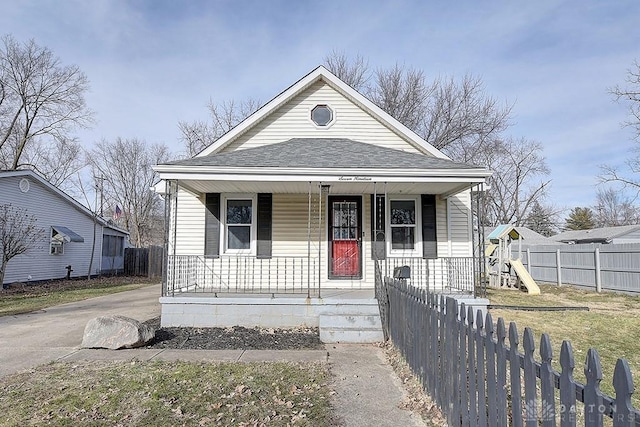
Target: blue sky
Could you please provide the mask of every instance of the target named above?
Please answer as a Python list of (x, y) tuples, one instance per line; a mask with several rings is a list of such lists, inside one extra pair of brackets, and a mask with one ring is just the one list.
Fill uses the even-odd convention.
[(21, 42), (32, 38), (51, 49), (66, 64), (77, 64), (92, 82), (87, 104), (96, 112), (97, 124), (91, 129), (77, 133), (86, 147), (103, 138), (111, 140), (118, 136), (165, 143), (177, 152), (181, 147), (177, 122), (207, 118), (206, 102), (252, 98), (267, 101), (324, 61), (324, 57), (333, 50), (368, 58), (371, 68), (384, 68), (399, 63), (423, 70), (428, 77), (473, 74), (482, 77), (488, 94), (514, 104), (513, 123), (506, 134), (541, 142), (552, 174), (551, 202), (560, 207), (586, 206), (594, 203), (599, 164), (623, 164), (633, 146), (631, 130), (620, 125), (628, 117), (624, 106), (615, 103), (606, 90), (623, 81), (635, 58), (640, 61), (640, 4), (637, 0), (503, 1), (301, 1), (191, 1), (161, 0), (131, 1), (1, 0), (0, 34), (11, 34)]

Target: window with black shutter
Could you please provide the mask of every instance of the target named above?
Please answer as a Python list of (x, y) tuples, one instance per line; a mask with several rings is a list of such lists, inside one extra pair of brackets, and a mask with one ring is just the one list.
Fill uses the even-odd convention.
[(272, 193), (259, 193), (257, 197), (257, 258), (271, 258), (272, 254)]
[(437, 243), (436, 220), (436, 195), (423, 194), (421, 197), (422, 201), (422, 231), (423, 253), (423, 258), (437, 258)]
[(210, 257), (218, 257), (220, 254), (220, 193), (207, 193), (205, 197), (205, 251), (204, 255)]

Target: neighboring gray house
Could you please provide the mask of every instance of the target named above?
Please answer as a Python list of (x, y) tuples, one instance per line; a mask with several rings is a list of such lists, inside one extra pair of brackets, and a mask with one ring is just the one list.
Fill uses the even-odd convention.
[(551, 237), (552, 241), (573, 244), (584, 244), (591, 243), (614, 244), (640, 243), (640, 225), (629, 225), (625, 226), (609, 227), (598, 228), (587, 230), (573, 230), (563, 232)]
[(9, 261), (3, 284), (62, 278), (67, 276), (67, 265), (72, 267), (71, 277), (79, 277), (104, 273), (113, 273), (122, 271), (124, 267), (124, 250), (129, 233), (100, 218), (95, 219), (91, 211), (37, 174), (29, 170), (0, 171), (0, 204), (8, 204), (26, 209), (28, 213), (36, 217), (38, 226), (44, 230), (41, 244), (36, 248), (15, 257)]

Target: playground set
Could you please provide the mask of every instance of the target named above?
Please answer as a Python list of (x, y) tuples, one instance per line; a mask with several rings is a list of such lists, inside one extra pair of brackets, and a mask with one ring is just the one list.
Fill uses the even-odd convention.
[[(520, 235), (513, 225), (507, 224), (503, 224), (498, 226), (487, 238), (485, 253), (487, 264), (486, 270), (489, 276), (489, 286), (494, 287), (505, 287), (521, 289), (531, 295), (540, 295), (540, 290), (538, 286), (522, 263), (521, 258), (522, 251), (521, 244), (522, 240)], [(517, 258), (513, 258), (513, 242), (518, 240), (518, 249)]]

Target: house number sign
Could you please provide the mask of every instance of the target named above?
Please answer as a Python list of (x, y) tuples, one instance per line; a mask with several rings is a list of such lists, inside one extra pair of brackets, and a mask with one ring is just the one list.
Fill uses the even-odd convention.
[(337, 179), (340, 181), (372, 181), (372, 179), (371, 177), (363, 176), (341, 176)]

